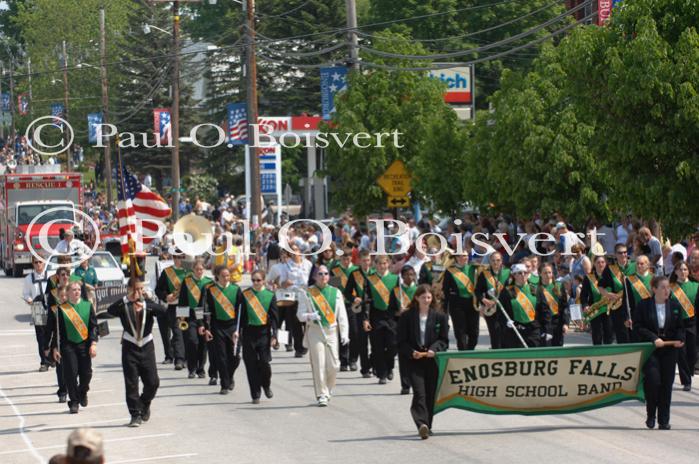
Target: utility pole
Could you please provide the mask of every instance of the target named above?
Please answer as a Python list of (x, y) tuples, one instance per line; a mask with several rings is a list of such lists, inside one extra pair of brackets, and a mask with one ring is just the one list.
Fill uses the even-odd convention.
[[(63, 118), (68, 125), (68, 102), (69, 98), (68, 75), (67, 60), (68, 62), (66, 42), (64, 39), (62, 43), (63, 61), (63, 73), (64, 95), (64, 111)], [(67, 128), (64, 128), (64, 139), (67, 161), (67, 171), (72, 172), (72, 166), (71, 151), (68, 145), (69, 137)]]
[[(248, 124), (248, 137), (249, 143), (252, 136), (252, 124), (257, 124), (258, 118), (258, 111), (256, 67), (255, 33), (254, 4), (254, 0), (244, 0), (243, 11), (246, 17), (245, 37), (246, 45), (247, 77), (247, 83), (246, 100)], [(252, 227), (260, 224), (262, 208), (261, 201), (260, 168), (258, 152), (258, 148), (249, 144), (250, 161), (250, 174), (252, 221)]]
[[(106, 40), (105, 11), (103, 2), (100, 6), (100, 46), (101, 64), (100, 68), (102, 92), (102, 120), (103, 124), (108, 124), (108, 85), (106, 63)], [(112, 204), (112, 174), (110, 146), (110, 141), (108, 137), (104, 141), (103, 170), (103, 174), (106, 180), (107, 194), (107, 200), (108, 204)]]
[(179, 1), (174, 1), (172, 10), (173, 18), (173, 75), (172, 90), (173, 98), (171, 112), (171, 133), (170, 135), (173, 146), (172, 150), (171, 171), (173, 195), (172, 196), (172, 214), (174, 221), (178, 221), (179, 215), (180, 189), (179, 138), (179, 109), (180, 89), (179, 85), (180, 73), (179, 38), (180, 17), (179, 16)]
[(28, 82), (28, 86), (29, 110), (30, 120), (33, 121), (33, 113), (32, 90), (32, 78), (31, 63), (31, 59), (29, 56), (27, 60)]
[(15, 139), (16, 135), (15, 116), (16, 116), (14, 98), (15, 95), (14, 90), (14, 76), (13, 78), (14, 70), (14, 56), (10, 55), (10, 88), (9, 92), (10, 96), (11, 125), (10, 139), (12, 144), (11, 147), (14, 148)]
[[(4, 108), (1, 102), (0, 103), (0, 115), (2, 120), (0, 122), (0, 138), (4, 139), (5, 138), (4, 129), (5, 125), (4, 116)], [(0, 63), (1, 72), (0, 77), (0, 98), (2, 94), (2, 79), (4, 78), (5, 72), (4, 64)]]
[(351, 64), (351, 68), (355, 71), (359, 71), (358, 50), (357, 23), (356, 2), (355, 0), (346, 0), (346, 11), (348, 34), (349, 56)]

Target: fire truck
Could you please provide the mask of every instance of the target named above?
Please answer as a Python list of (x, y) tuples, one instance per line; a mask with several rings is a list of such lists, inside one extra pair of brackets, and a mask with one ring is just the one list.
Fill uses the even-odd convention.
[[(81, 217), (76, 217), (75, 209), (82, 209), (82, 196), (81, 175), (77, 173), (60, 173), (60, 165), (44, 165), (40, 166), (17, 166), (17, 173), (0, 173), (0, 265), (7, 277), (21, 277), (26, 269), (31, 268), (32, 256), (29, 245), (38, 253), (48, 254), (48, 251), (42, 252), (39, 236), (43, 224), (47, 224), (48, 244), (54, 249), (60, 240), (60, 231), (82, 223)], [(28, 234), (28, 226), (40, 213), (44, 213), (34, 224)]]

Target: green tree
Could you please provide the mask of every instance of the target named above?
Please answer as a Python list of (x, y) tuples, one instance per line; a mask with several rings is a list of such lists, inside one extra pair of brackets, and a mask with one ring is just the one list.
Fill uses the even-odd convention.
[(608, 179), (594, 151), (590, 148), (596, 127), (578, 116), (575, 105), (568, 101), (563, 90), (569, 77), (559, 64), (556, 48), (548, 47), (535, 63), (534, 70), (524, 75), (514, 72), (505, 71), (501, 84), (502, 88), (494, 94), (492, 99), (496, 113), (482, 112), (474, 129), (474, 141), (469, 150), (469, 169), (464, 179), (467, 198), (483, 207), (493, 203), (497, 209), (522, 216), (529, 216), (537, 212), (548, 214), (558, 212), (573, 221), (580, 223), (592, 216), (607, 220), (610, 214), (609, 205), (604, 199), (609, 196)]
[[(459, 198), (459, 193), (449, 192), (447, 199), (443, 194), (444, 170), (432, 160), (436, 152), (441, 149), (438, 159), (449, 160), (450, 168), (459, 169), (459, 163), (453, 161), (461, 151), (455, 114), (442, 100), (443, 84), (429, 78), (425, 74), (409, 72), (373, 71), (351, 74), (347, 91), (337, 96), (337, 112), (333, 118), (332, 130), (343, 134), (363, 132), (377, 133), (397, 131), (401, 134), (396, 145), (391, 139), (382, 147), (360, 148), (350, 144), (342, 148), (332, 143), (328, 149), (328, 171), (333, 180), (333, 206), (339, 209), (351, 207), (356, 214), (363, 215), (382, 208), (385, 203), (383, 190), (377, 185), (377, 179), (394, 160), (402, 160), (412, 172), (414, 179), (413, 197), (434, 200), (444, 208), (451, 210), (455, 208), (452, 198)], [(413, 44), (404, 36), (388, 32), (378, 34), (377, 46), (384, 50), (399, 53), (419, 53), (422, 48)], [(392, 60), (381, 60), (387, 64), (408, 66), (411, 62)], [(458, 171), (448, 173), (458, 177)]]
[(699, 180), (699, 38), (697, 32), (699, 2), (674, 0), (638, 0), (624, 3), (614, 13), (611, 23), (605, 28), (592, 27), (579, 30), (562, 43), (557, 57), (569, 76), (566, 93), (576, 106), (579, 116), (595, 122), (595, 134), (592, 140), (592, 148), (606, 165), (615, 190), (615, 202), (643, 217), (659, 220), (670, 235), (677, 238), (691, 231), (699, 221), (699, 205), (691, 196)]

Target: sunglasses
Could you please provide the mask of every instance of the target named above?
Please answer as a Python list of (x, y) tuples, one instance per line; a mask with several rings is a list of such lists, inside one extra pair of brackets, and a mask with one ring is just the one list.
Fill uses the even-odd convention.
[(252, 279), (252, 282), (261, 282), (264, 280), (260, 279)]
[(618, 252), (617, 253), (617, 254), (622, 255), (626, 255), (629, 253), (626, 251), (620, 251)]
[(329, 275), (329, 273), (327, 272), (317, 272), (317, 275), (321, 276), (325, 275)]

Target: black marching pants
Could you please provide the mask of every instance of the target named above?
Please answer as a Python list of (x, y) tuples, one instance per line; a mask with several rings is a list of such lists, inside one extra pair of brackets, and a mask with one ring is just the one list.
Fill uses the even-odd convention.
[(371, 363), (374, 369), (375, 375), (379, 378), (386, 378), (391, 371), (393, 371), (395, 364), (395, 358), (397, 351), (397, 321), (392, 318), (371, 321), (372, 330), (369, 332), (369, 336), (371, 344)]
[[(142, 415), (149, 409), (151, 402), (155, 396), (159, 385), (159, 379), (157, 371), (155, 353), (154, 343), (150, 342), (141, 348), (123, 339), (122, 346), (122, 362), (126, 396), (126, 401), (129, 412), (132, 416)], [(139, 377), (143, 384), (143, 391), (139, 396)]]
[(614, 335), (613, 330), (612, 322), (610, 318), (607, 314), (601, 314), (592, 320), (590, 323), (591, 332), (593, 345), (612, 344)]
[(240, 359), (234, 351), (233, 342), (231, 337), (237, 327), (234, 324), (229, 327), (212, 327), (213, 338), (214, 337), (213, 341), (215, 348), (216, 362), (217, 370), (219, 374), (221, 387), (228, 389), (232, 386), (234, 373), (239, 364)]
[(66, 341), (62, 344), (61, 355), (61, 360), (63, 375), (71, 405), (77, 405), (82, 398), (89, 390), (89, 386), (92, 376), (92, 364), (89, 352), (89, 342), (85, 342), (77, 344)]
[[(297, 317), (298, 304), (296, 301), (293, 305), (284, 307), (284, 320), (286, 323), (286, 329), (293, 340), (293, 345), (295, 353), (305, 353), (306, 349), (303, 347), (304, 327)], [(292, 343), (291, 339), (289, 343)]]
[(206, 348), (208, 354), (209, 364), (208, 371), (207, 371), (209, 378), (218, 378), (218, 369), (216, 364), (216, 360), (215, 345), (214, 340), (209, 341), (207, 342), (204, 340)]
[(179, 329), (179, 324), (176, 315), (176, 306), (170, 305), (167, 312), (168, 316), (169, 325), (171, 333), (170, 343), (173, 359), (175, 363), (184, 363), (186, 358), (185, 355), (185, 351), (183, 331)]
[(169, 317), (168, 313), (163, 314), (159, 312), (156, 317), (157, 318), (158, 326), (162, 341), (165, 359), (173, 359), (173, 355), (171, 343), (171, 333)]
[(626, 316), (626, 310), (618, 309), (610, 312), (610, 317), (612, 326), (615, 337), (618, 344), (631, 343), (631, 330), (625, 326)]
[(666, 347), (664, 348), (656, 349), (648, 360), (644, 368), (644, 388), (646, 404), (647, 417), (651, 419), (655, 419), (657, 410), (657, 420), (660, 425), (664, 425), (669, 424), (670, 418), (670, 406), (672, 394), (672, 390), (675, 374), (675, 368), (678, 356), (678, 349), (674, 348)]
[(413, 390), (413, 396), (410, 411), (417, 428), (424, 424), (432, 429), (433, 412), (438, 376), (438, 370), (437, 365), (434, 359), (423, 359), (417, 360), (411, 359), (407, 361), (407, 369)]
[(560, 321), (560, 316), (553, 316), (551, 324), (553, 328), (552, 338), (549, 346), (557, 347), (563, 346), (564, 342), (563, 325), (561, 319)]
[(473, 309), (473, 298), (463, 298), (452, 296), (449, 300), (449, 313), (451, 317), (454, 333), (459, 351), (470, 350), (474, 350), (478, 342), (479, 332), (479, 321), (480, 313)]
[(502, 341), (503, 333), (501, 324), (497, 312), (491, 316), (486, 316), (485, 319), (487, 325), (492, 349), (498, 349), (502, 348)]
[(48, 349), (46, 345), (47, 333), (46, 326), (41, 326), (35, 325), (35, 331), (40, 360), (40, 363), (43, 367), (44, 365), (48, 366), (50, 363), (49, 357), (47, 357), (45, 353)]
[(270, 364), (272, 359), (270, 347), (270, 339), (268, 334), (269, 328), (264, 326), (262, 327), (252, 327), (248, 326), (245, 331), (242, 342), (243, 359), (245, 364), (246, 370), (251, 396), (254, 400), (260, 398), (262, 388), (269, 388), (271, 384), (271, 368)]
[(191, 373), (196, 372), (197, 374), (204, 373), (205, 369), (207, 355), (207, 351), (205, 339), (197, 333), (197, 329), (194, 325), (190, 324), (187, 330), (182, 332), (184, 337), (185, 351), (187, 366), (189, 372)]
[(340, 348), (339, 353), (341, 366), (348, 366), (351, 364), (356, 364), (361, 357), (362, 372), (370, 370), (368, 356), (368, 351), (366, 334), (364, 334), (363, 341), (363, 352), (360, 338), (361, 338), (363, 331), (362, 323), (358, 314), (351, 311), (349, 304), (346, 304), (348, 319), (350, 344), (344, 345), (338, 344)]
[(696, 334), (687, 329), (685, 332), (686, 336), (685, 344), (683, 348), (679, 349), (678, 358), (678, 367), (680, 378), (682, 385), (691, 385), (695, 369), (694, 367), (697, 360), (696, 342), (697, 338)]

